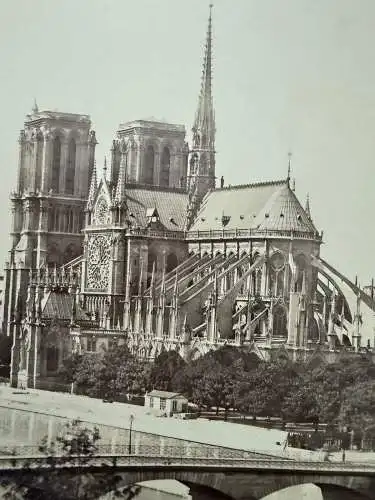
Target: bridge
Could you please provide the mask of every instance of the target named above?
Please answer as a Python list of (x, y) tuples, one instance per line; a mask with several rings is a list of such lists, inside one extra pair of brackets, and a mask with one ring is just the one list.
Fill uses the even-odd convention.
[[(119, 487), (150, 480), (174, 479), (189, 486), (193, 499), (259, 500), (274, 492), (294, 486), (312, 483), (322, 488), (324, 500), (375, 499), (375, 454), (373, 464), (348, 461), (355, 456), (348, 452), (346, 464), (340, 463), (341, 457), (333, 456), (331, 464), (323, 461), (324, 453), (286, 448), (278, 443), (286, 433), (233, 424), (198, 421), (180, 421), (172, 419), (159, 419), (146, 414), (146, 408), (117, 403), (109, 405), (97, 400), (78, 396), (32, 391), (28, 394), (18, 394), (7, 388), (1, 388), (0, 423), (0, 479), (16, 483), (21, 479), (32, 487), (40, 476), (47, 475), (51, 466), (39, 451), (37, 444), (46, 436), (50, 445), (69, 419), (78, 418), (89, 426), (95, 425), (99, 427), (101, 439), (99, 443), (98, 455), (86, 466), (70, 460), (60, 465), (59, 476), (89, 473), (95, 477), (114, 472), (120, 479)], [(129, 418), (131, 414), (135, 416), (135, 427), (130, 440)], [(301, 498), (297, 495), (285, 498)]]
[[(91, 456), (89, 461), (82, 462), (82, 457), (73, 456), (57, 462), (52, 467), (59, 467), (59, 476), (68, 475), (79, 468), (79, 474), (91, 473), (94, 477), (104, 473), (115, 473), (119, 479), (118, 488), (141, 482), (159, 479), (175, 479), (189, 486), (193, 498), (223, 498), (237, 500), (259, 500), (270, 494), (293, 486), (313, 483), (321, 488), (325, 500), (337, 499), (344, 500), (375, 500), (375, 464), (312, 462), (305, 462), (289, 460), (223, 458), (170, 456), (130, 454), (115, 455), (107, 453)], [(16, 482), (21, 473), (23, 483), (33, 485), (37, 477), (47, 473), (51, 468), (51, 462), (39, 454), (26, 456), (0, 456), (1, 478)], [(194, 496), (195, 491), (206, 491), (208, 496)], [(104, 495), (107, 491), (98, 491), (98, 495)]]

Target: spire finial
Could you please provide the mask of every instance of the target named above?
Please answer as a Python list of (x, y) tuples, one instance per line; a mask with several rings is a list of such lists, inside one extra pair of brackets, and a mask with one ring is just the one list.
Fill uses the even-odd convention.
[(310, 199), (309, 194), (308, 192), (306, 198), (305, 211), (306, 213), (311, 220), (310, 203)]
[(292, 154), (290, 150), (288, 153), (288, 170), (287, 181), (289, 182), (291, 178), (291, 162)]
[(126, 155), (122, 154), (117, 182), (116, 191), (115, 197), (116, 201), (121, 202), (125, 200), (126, 198), (125, 194), (126, 174)]
[(104, 160), (103, 173), (104, 178), (106, 178), (107, 170), (107, 158), (108, 157), (104, 156)]
[(91, 176), (89, 192), (88, 197), (88, 207), (91, 208), (93, 204), (96, 193), (97, 187), (97, 177), (96, 164), (96, 160), (94, 160), (94, 164), (93, 169)]
[(34, 96), (34, 101), (32, 111), (34, 113), (38, 113), (39, 109), (38, 108), (37, 102), (35, 97)]

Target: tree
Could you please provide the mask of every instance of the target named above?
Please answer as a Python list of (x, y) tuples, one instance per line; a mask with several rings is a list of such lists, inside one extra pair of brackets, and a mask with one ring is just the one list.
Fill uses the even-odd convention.
[(106, 386), (106, 379), (102, 380), (102, 376), (104, 372), (103, 356), (100, 354), (87, 354), (83, 354), (73, 376), (73, 380), (76, 386), (76, 390), (78, 393), (85, 394), (91, 397), (101, 397), (102, 393)]
[(172, 350), (173, 351), (164, 351), (156, 358), (150, 369), (147, 379), (147, 387), (149, 390), (154, 389), (169, 391), (173, 391), (175, 388), (173, 381), (176, 375), (185, 368), (186, 363), (176, 351)]
[(218, 414), (221, 406), (225, 409), (225, 417), (226, 419), (229, 408), (234, 406), (235, 400), (235, 387), (237, 381), (235, 375), (227, 368), (216, 364), (216, 368), (205, 374), (197, 381), (193, 390), (193, 400), (199, 407), (203, 406), (209, 409), (212, 407), (216, 407), (216, 414)]
[(262, 362), (252, 371), (248, 373), (245, 372), (243, 378), (238, 387), (237, 406), (242, 412), (249, 413), (255, 417), (260, 416), (282, 416), (282, 407), (284, 399), (290, 394), (291, 388), (295, 386), (296, 382), (300, 376), (296, 366), (292, 363), (284, 363), (272, 362), (270, 363)]
[(369, 380), (371, 381), (360, 382), (350, 387), (348, 387), (343, 391), (341, 409), (340, 407), (339, 420), (341, 425), (350, 427), (356, 431), (361, 431), (363, 434), (363, 438), (365, 438), (367, 433), (375, 427), (375, 380)]
[(310, 422), (316, 422), (319, 417), (319, 409), (314, 390), (309, 386), (306, 386), (300, 383), (296, 383), (285, 397), (281, 405), (281, 410), (284, 421), (301, 422), (305, 421)]
[(75, 381), (77, 372), (80, 368), (81, 364), (83, 361), (83, 356), (78, 354), (74, 354), (70, 357), (66, 358), (63, 362), (63, 367), (59, 371), (58, 375), (62, 380), (63, 382), (67, 383), (71, 383)]
[(103, 465), (105, 472), (92, 474), (88, 468), (88, 466), (98, 460), (100, 435), (97, 427), (86, 427), (80, 420), (76, 419), (68, 423), (52, 443), (48, 444), (47, 437), (43, 438), (38, 450), (46, 456), (46, 462), (49, 466), (46, 472), (41, 471), (37, 474), (30, 461), (25, 463), (24, 476), (20, 478), (9, 493), (9, 498), (18, 498), (17, 494), (22, 493), (28, 495), (21, 498), (52, 498), (58, 500), (92, 500), (98, 498), (98, 491), (114, 491), (116, 497), (128, 500), (134, 498), (139, 490), (139, 486), (129, 486), (119, 489), (117, 485), (121, 477), (116, 474), (115, 462), (113, 466)]
[(65, 368), (63, 373), (67, 373), (68, 380), (75, 382), (77, 392), (89, 395), (89, 396), (103, 398), (111, 400), (116, 400), (123, 397), (127, 394), (144, 392), (145, 386), (145, 366), (131, 354), (125, 343), (113, 343), (110, 348), (106, 349), (98, 353), (87, 353), (78, 357), (73, 357), (66, 361)]

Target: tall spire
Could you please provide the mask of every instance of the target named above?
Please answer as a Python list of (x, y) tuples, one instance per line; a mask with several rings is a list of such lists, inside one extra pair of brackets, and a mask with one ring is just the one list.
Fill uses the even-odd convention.
[(212, 92), (212, 3), (210, 9), (204, 54), (200, 93), (198, 103), (194, 124), (192, 128), (192, 146), (190, 150), (189, 167), (189, 176), (188, 189), (190, 195), (195, 194), (194, 204), (191, 195), (188, 211), (195, 214), (199, 208), (201, 201), (208, 191), (215, 188), (215, 123)]
[(212, 92), (212, 9), (213, 5), (210, 3), (210, 9), (206, 39), (202, 73), (201, 86), (197, 110), (194, 125), (192, 130), (194, 135), (193, 140), (193, 147), (197, 148), (206, 149), (214, 148), (215, 132), (215, 127), (213, 103)]

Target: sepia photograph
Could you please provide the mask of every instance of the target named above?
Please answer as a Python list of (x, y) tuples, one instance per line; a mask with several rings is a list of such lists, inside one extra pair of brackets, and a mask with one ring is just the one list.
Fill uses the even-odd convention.
[(375, 4), (374, 0), (175, 0), (0, 0), (0, 222), (3, 234), (0, 245), (0, 499), (13, 500), (375, 500), (375, 233), (372, 209), (375, 174)]

